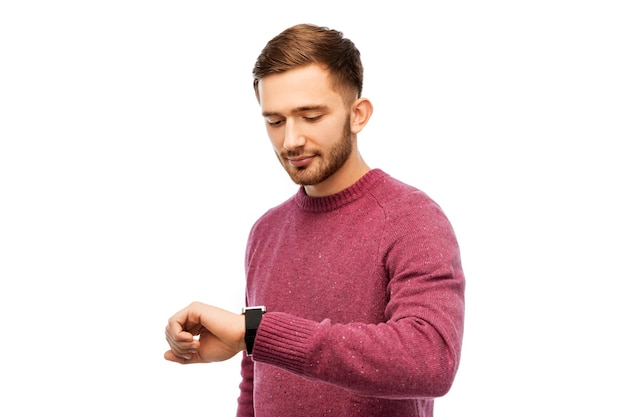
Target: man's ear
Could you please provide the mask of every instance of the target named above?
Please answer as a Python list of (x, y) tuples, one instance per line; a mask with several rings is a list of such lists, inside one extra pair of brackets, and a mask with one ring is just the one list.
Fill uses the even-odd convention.
[(373, 106), (369, 99), (365, 98), (358, 98), (353, 104), (351, 110), (351, 132), (355, 134), (359, 133), (365, 126), (368, 122), (373, 112)]

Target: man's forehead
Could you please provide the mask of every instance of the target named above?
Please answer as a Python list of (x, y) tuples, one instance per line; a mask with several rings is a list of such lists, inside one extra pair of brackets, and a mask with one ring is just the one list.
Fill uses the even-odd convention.
[(288, 113), (309, 110), (316, 108), (326, 107), (341, 103), (341, 97), (332, 87), (329, 81), (327, 70), (317, 66), (308, 66), (298, 68), (281, 73), (267, 76), (261, 79), (258, 84), (259, 98), (263, 113)]

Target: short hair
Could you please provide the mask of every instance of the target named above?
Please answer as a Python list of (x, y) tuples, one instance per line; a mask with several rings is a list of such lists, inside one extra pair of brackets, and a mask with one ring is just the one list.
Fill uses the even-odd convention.
[(257, 99), (259, 99), (258, 83), (265, 76), (284, 72), (299, 67), (311, 64), (319, 64), (330, 72), (333, 89), (343, 95), (346, 103), (361, 97), (363, 84), (363, 68), (359, 51), (351, 40), (344, 37), (342, 32), (325, 27), (308, 24), (299, 24), (286, 29), (268, 42), (258, 57), (253, 70), (253, 85)]

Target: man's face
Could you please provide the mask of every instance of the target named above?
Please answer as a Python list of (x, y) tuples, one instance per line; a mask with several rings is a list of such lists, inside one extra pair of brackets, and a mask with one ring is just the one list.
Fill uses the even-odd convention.
[(332, 89), (327, 71), (318, 65), (311, 65), (264, 77), (259, 83), (259, 99), (266, 124), (266, 128), (276, 154), (282, 165), (295, 183), (306, 186), (315, 186), (326, 181), (342, 168), (353, 152), (353, 140), (350, 125), (350, 115), (344, 104), (341, 95)]

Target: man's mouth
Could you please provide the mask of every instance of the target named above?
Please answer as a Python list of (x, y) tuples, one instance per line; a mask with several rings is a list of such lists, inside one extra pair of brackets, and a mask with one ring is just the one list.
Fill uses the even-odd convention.
[(287, 158), (288, 161), (290, 165), (297, 168), (301, 168), (306, 166), (311, 163), (311, 162), (314, 158), (314, 156), (302, 156), (298, 157), (292, 158)]

